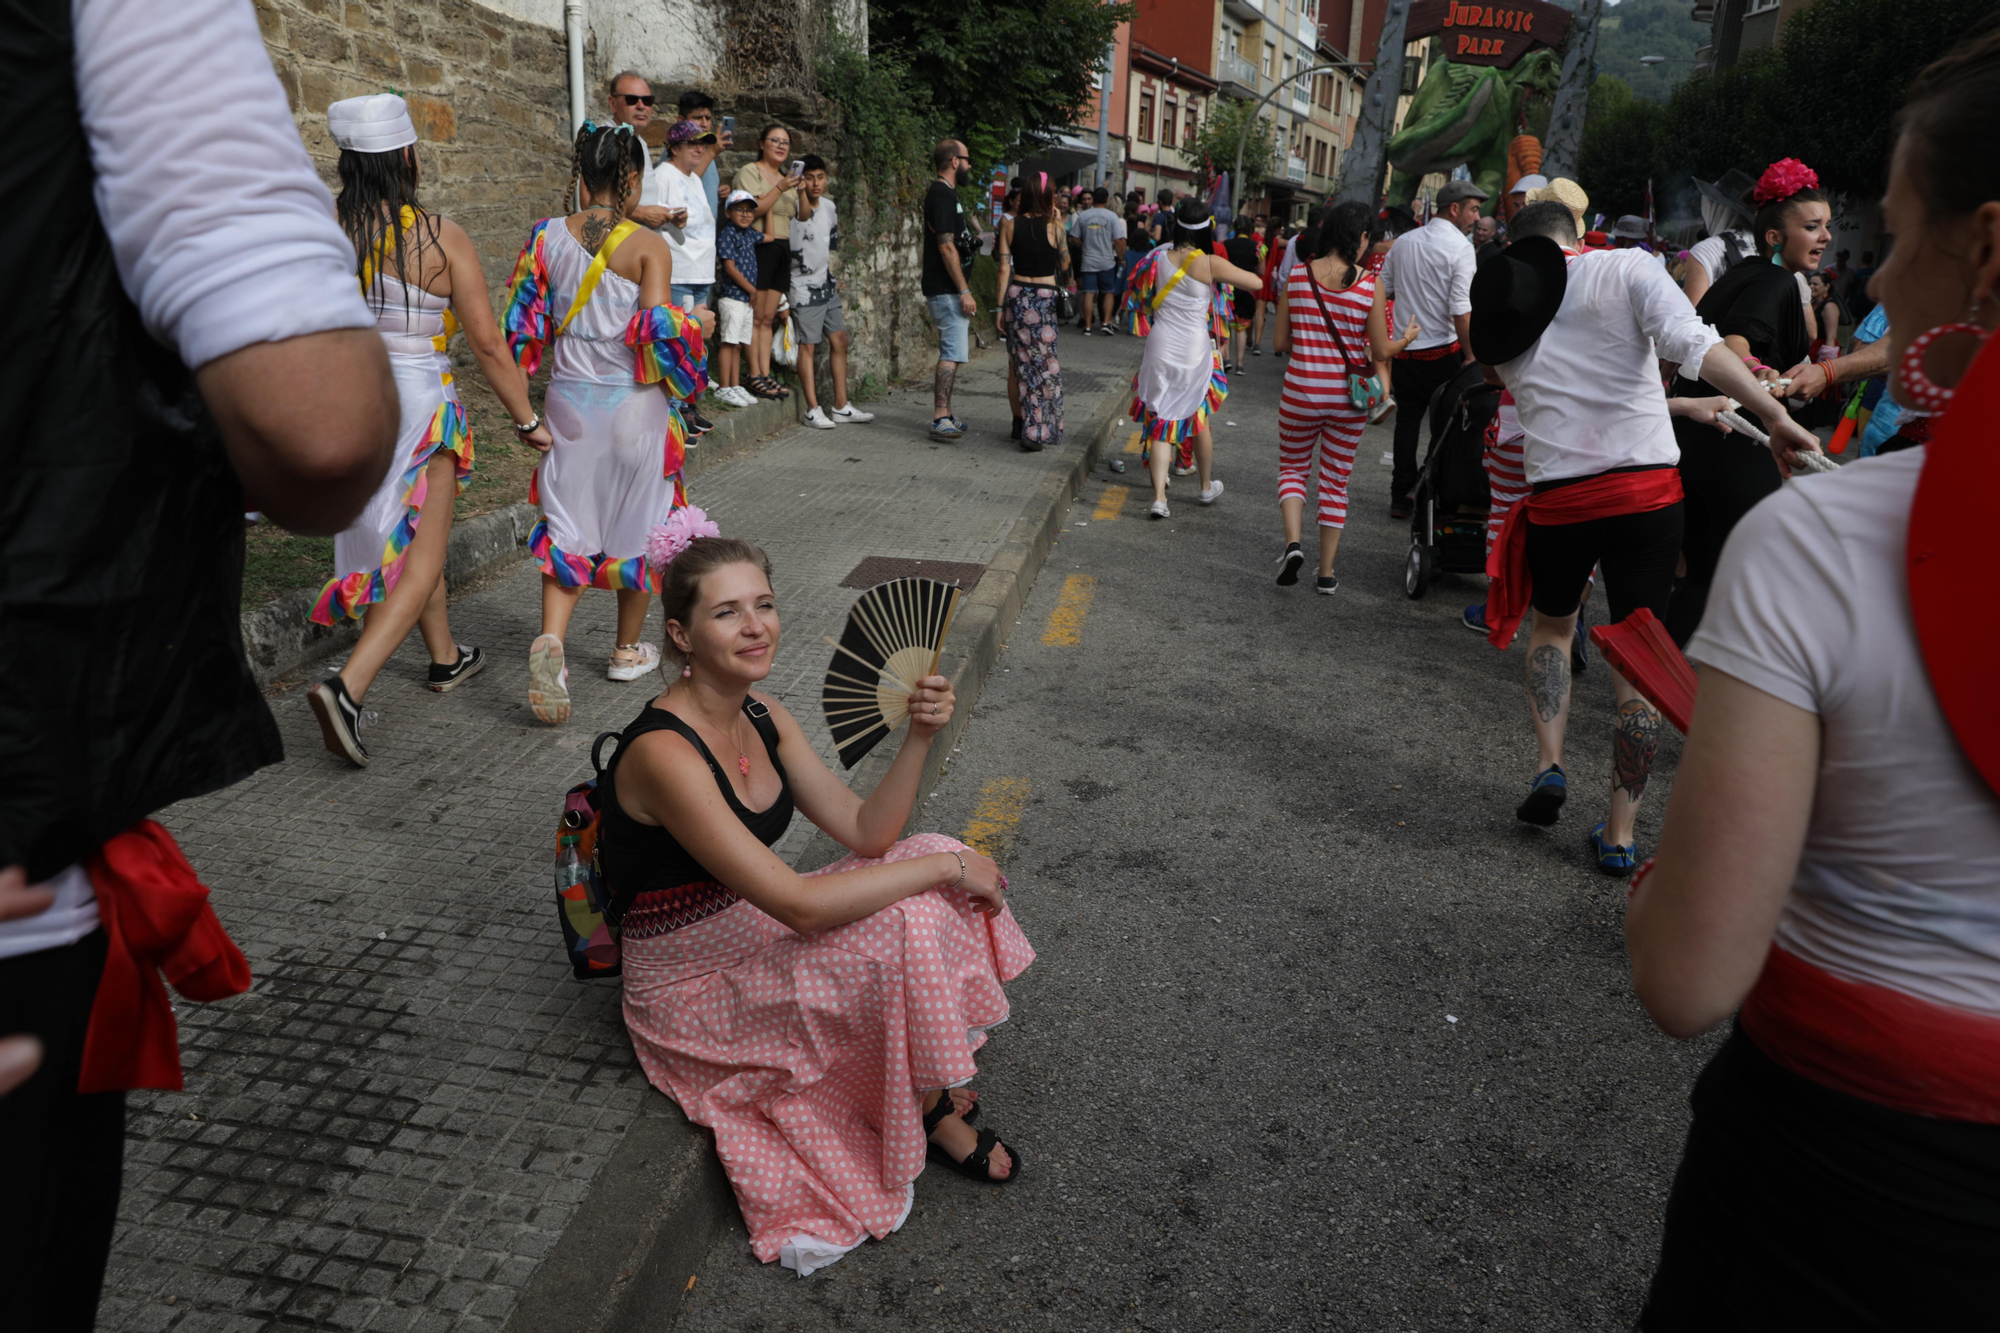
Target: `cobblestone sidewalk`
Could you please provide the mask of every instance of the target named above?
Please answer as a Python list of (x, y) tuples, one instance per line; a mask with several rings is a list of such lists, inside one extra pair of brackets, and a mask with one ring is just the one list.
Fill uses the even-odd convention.
[[(224, 1004), (180, 1006), (187, 1090), (133, 1096), (123, 1208), (99, 1323), (102, 1330), (499, 1329), (624, 1133), (646, 1090), (618, 1017), (616, 984), (570, 981), (550, 909), (551, 828), (562, 790), (586, 773), (592, 737), (625, 724), (663, 682), (610, 683), (601, 674), (612, 640), (612, 597), (584, 596), (569, 637), (574, 715), (563, 729), (538, 726), (525, 706), (525, 652), (538, 627), (539, 575), (526, 563), (453, 604), (456, 637), (485, 649), (492, 665), (459, 691), (436, 697), (423, 689), (424, 653), (415, 637), (386, 669), (366, 703), (382, 715), (367, 736), (374, 765), (356, 772), (326, 754), (298, 687), (273, 699), (289, 759), (222, 793), (175, 807), (163, 816), (210, 885), (218, 912), (253, 963), (254, 990)], [(1008, 440), (1003, 360), (992, 354), (962, 372), (955, 410), (974, 430), (954, 445), (928, 441), (929, 386), (870, 405), (879, 420), (826, 432), (796, 428), (703, 475), (693, 497), (730, 532), (759, 541), (771, 551), (789, 648), (771, 685), (828, 751), (815, 700), (826, 649), (856, 592), (838, 584), (866, 555), (987, 563), (1062, 453), (1022, 454)], [(1107, 395), (1123, 397), (1140, 349), (1130, 338), (1064, 339), (1067, 422), (1075, 437)], [(779, 850), (796, 857), (812, 833), (803, 820)]]

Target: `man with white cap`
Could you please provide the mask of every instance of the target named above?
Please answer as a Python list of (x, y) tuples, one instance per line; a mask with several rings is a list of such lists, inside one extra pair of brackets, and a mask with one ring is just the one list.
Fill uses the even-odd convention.
[(1390, 514), (1396, 520), (1411, 514), (1410, 494), (1417, 480), (1416, 455), (1420, 430), (1434, 391), (1451, 380), (1472, 357), (1469, 328), (1471, 305), (1469, 291), (1475, 268), (1475, 252), (1468, 235), (1477, 223), (1486, 194), (1470, 181), (1448, 181), (1436, 195), (1437, 212), (1426, 225), (1401, 237), (1390, 251), (1381, 276), (1382, 291), (1397, 302), (1397, 322), (1415, 321), (1421, 328), (1415, 342), (1393, 358), (1394, 386), (1402, 409), (1396, 417)]
[(1515, 181), (1507, 196), (1504, 218), (1508, 220), (1528, 202), (1528, 191), (1545, 188), (1549, 184), (1548, 177), (1538, 173), (1531, 173), (1521, 177)]
[[(306, 153), (249, 6), (238, 0), (4, 0), (0, 62), (8, 153), (0, 173), (11, 209), (0, 325), (8, 372), (0, 378), (0, 468), (0, 671), (9, 687), (0, 727), (0, 1028), (0, 1084), (40, 1066), (0, 1101), (0, 1304), (9, 1330), (90, 1329), (119, 1210), (127, 1090), (181, 1087), (178, 1042), (155, 960), (173, 955), (184, 996), (211, 999), (248, 988), (248, 968), (207, 904), (207, 892), (153, 814), (175, 801), (220, 789), (283, 757), (278, 730), (246, 660), (241, 637), (242, 513), (249, 507), (303, 533), (332, 534), (356, 516), (389, 465), (396, 435), (396, 397), (382, 345), (355, 283), (352, 254)], [(157, 955), (100, 925), (143, 918), (168, 930)]]

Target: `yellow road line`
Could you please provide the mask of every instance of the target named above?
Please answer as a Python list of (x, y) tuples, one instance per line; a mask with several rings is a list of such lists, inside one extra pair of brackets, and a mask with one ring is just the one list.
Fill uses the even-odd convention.
[(1142, 435), (1140, 431), (1134, 430), (1123, 448), (1123, 452), (1128, 455), (1137, 455), (1143, 452)]
[(980, 799), (960, 840), (984, 855), (998, 859), (1020, 819), (1030, 792), (1029, 781), (1017, 778), (997, 778), (983, 786)]
[(1074, 646), (1080, 643), (1082, 626), (1094, 595), (1094, 577), (1077, 574), (1072, 574), (1065, 579), (1057, 604), (1048, 621), (1042, 640), (1045, 645)]
[(1091, 516), (1094, 521), (1115, 521), (1120, 517), (1123, 506), (1130, 493), (1130, 488), (1116, 485), (1107, 487)]

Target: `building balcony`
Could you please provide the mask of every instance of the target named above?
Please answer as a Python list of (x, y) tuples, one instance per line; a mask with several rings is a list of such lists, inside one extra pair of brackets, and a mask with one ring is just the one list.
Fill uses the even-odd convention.
[(1264, 8), (1265, 0), (1223, 0), (1223, 10), (1231, 16), (1245, 22), (1253, 23), (1262, 21), (1264, 17)]
[(1237, 54), (1225, 51), (1219, 56), (1217, 75), (1222, 86), (1221, 91), (1224, 96), (1253, 99), (1261, 96), (1259, 67), (1256, 63)]
[(1312, 111), (1311, 92), (1312, 78), (1294, 79), (1290, 86), (1290, 100), (1295, 111), (1309, 117)]
[(1717, 6), (1716, 0), (1698, 0), (1692, 7), (1690, 16), (1692, 21), (1700, 23), (1713, 23)]
[(1309, 165), (1306, 159), (1292, 155), (1287, 161), (1285, 177), (1289, 182), (1296, 184), (1304, 184), (1307, 178)]

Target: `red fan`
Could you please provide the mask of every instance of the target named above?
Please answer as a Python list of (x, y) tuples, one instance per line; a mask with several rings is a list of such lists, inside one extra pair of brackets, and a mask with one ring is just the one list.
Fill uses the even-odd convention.
[(1615, 625), (1592, 627), (1590, 637), (1608, 662), (1685, 736), (1690, 724), (1698, 683), (1692, 667), (1651, 610), (1641, 607)]

